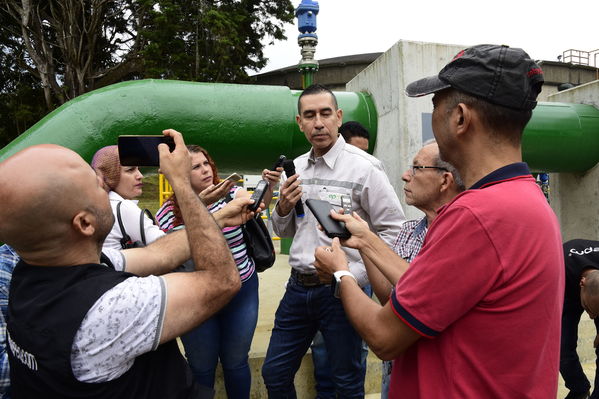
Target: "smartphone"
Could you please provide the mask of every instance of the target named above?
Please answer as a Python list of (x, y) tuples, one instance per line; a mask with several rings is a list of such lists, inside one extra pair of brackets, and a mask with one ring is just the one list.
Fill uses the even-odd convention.
[(121, 166), (159, 166), (159, 160), (158, 145), (164, 143), (168, 145), (171, 152), (175, 149), (174, 139), (170, 136), (156, 135), (123, 135), (118, 137), (118, 149)]
[(214, 188), (222, 186), (226, 181), (231, 181), (235, 183), (236, 183), (242, 178), (239, 174), (235, 173), (233, 173), (218, 183)]
[(255, 200), (255, 202), (249, 205), (248, 208), (251, 211), (255, 211), (259, 206), (262, 201), (267, 190), (269, 185), (267, 181), (265, 180), (260, 180), (250, 198), (251, 199)]
[(344, 223), (331, 218), (330, 211), (334, 209), (332, 205), (327, 201), (314, 199), (307, 199), (306, 203), (308, 207), (312, 212), (328, 237), (332, 238), (337, 237), (343, 239), (351, 238), (351, 233), (346, 228)]
[(286, 159), (285, 155), (280, 155), (279, 159), (276, 162), (271, 170), (275, 172), (278, 167), (282, 167), (283, 165), (283, 163)]

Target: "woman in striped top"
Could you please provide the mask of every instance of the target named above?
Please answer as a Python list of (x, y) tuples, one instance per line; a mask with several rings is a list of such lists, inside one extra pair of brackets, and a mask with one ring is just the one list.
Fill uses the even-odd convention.
[[(239, 292), (222, 310), (199, 326), (181, 337), (189, 364), (197, 381), (203, 386), (214, 387), (215, 372), (219, 359), (223, 368), (226, 392), (229, 398), (250, 398), (251, 377), (248, 361), (248, 355), (257, 321), (258, 311), (258, 279), (253, 259), (248, 255), (241, 226), (223, 228), (223, 233), (227, 241), (239, 270), (242, 286)], [(206, 150), (196, 145), (188, 145), (192, 162), (191, 185), (205, 203), (208, 202), (201, 194), (211, 191), (219, 181), (215, 163)], [(184, 224), (174, 194), (162, 206), (156, 215), (160, 228), (166, 232), (183, 228)], [(231, 186), (227, 196), (207, 205), (209, 211), (213, 213), (225, 206), (229, 199), (250, 195), (246, 190), (237, 186)], [(276, 172), (264, 170), (262, 175), (270, 184), (270, 188), (263, 199), (266, 207), (272, 198), (272, 190), (279, 180), (281, 172)]]

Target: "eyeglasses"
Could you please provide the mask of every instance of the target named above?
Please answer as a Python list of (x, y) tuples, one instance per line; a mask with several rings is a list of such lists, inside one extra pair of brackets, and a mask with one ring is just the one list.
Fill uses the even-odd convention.
[(417, 170), (428, 169), (433, 169), (442, 170), (448, 172), (448, 169), (442, 167), (432, 166), (431, 166), (409, 165), (409, 171), (412, 177), (416, 175)]

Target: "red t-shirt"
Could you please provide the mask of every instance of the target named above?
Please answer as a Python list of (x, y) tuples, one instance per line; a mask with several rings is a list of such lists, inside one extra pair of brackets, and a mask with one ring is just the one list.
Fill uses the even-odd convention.
[(532, 177), (528, 175), (514, 177), (464, 192), (443, 208), (431, 226), (422, 249), (396, 287), (391, 297), (393, 310), (404, 322), (424, 336), (401, 356), (395, 359), (391, 377), (390, 398), (555, 398), (557, 394), (561, 311), (563, 303), (564, 282), (562, 241), (557, 219)]

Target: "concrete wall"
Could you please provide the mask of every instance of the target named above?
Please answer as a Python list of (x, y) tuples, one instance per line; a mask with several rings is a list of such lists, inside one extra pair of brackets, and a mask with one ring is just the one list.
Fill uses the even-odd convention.
[(576, 85), (592, 82), (593, 81), (599, 79), (599, 70), (595, 67), (591, 66), (566, 63), (551, 61), (540, 61), (539, 64), (543, 70), (544, 74), (545, 84), (554, 85), (558, 85), (562, 83), (570, 83)]
[(467, 46), (461, 45), (448, 45), (407, 41), (399, 41), (347, 84), (347, 91), (364, 91), (372, 94), (378, 113), (378, 133), (374, 155), (384, 163), (391, 182), (399, 197), (408, 219), (418, 218), (423, 214), (414, 207), (406, 207), (401, 176), (422, 144), (423, 118), (422, 114), (432, 113), (432, 97), (410, 98), (404, 94), (405, 88), (411, 82), (427, 76), (434, 75), (460, 51)]
[[(421, 98), (409, 98), (404, 93), (405, 87), (411, 82), (426, 76), (434, 75), (462, 49), (468, 45), (452, 45), (406, 41), (399, 41), (354, 78), (347, 83), (347, 91), (364, 91), (371, 94), (377, 107), (378, 117), (378, 134), (374, 155), (384, 163), (390, 180), (398, 195), (408, 219), (419, 217), (423, 214), (415, 208), (406, 206), (401, 176), (411, 162), (414, 155), (420, 148), (423, 141), (423, 132), (430, 128), (426, 126), (426, 117), (432, 113), (432, 96), (425, 96)], [(554, 174), (550, 175), (551, 195), (551, 204), (561, 222), (564, 240), (580, 237), (594, 239), (599, 239), (599, 168), (596, 167), (584, 174)], [(552, 84), (546, 85), (539, 97), (540, 101), (577, 103), (591, 104), (599, 108), (599, 81), (592, 82), (558, 93), (555, 82), (590, 79), (598, 72), (595, 68), (579, 67), (565, 68), (563, 63), (544, 62)]]
[(539, 102), (549, 101), (550, 96), (558, 92), (558, 85), (565, 83), (570, 83), (576, 85), (580, 85), (594, 81), (599, 79), (599, 71), (597, 68), (583, 65), (579, 65), (550, 61), (541, 61), (539, 64), (543, 70), (545, 82), (542, 91), (538, 97)]
[[(314, 75), (314, 83), (319, 83), (325, 85), (330, 89), (334, 91), (345, 91), (346, 83), (354, 77), (383, 53), (373, 53), (357, 54), (318, 60), (319, 64), (319, 70)], [(302, 90), (302, 83), (301, 74), (298, 70), (297, 64), (295, 65), (255, 75), (252, 78), (253, 83), (264, 85), (280, 85), (287, 86), (292, 89), (298, 90)]]
[[(564, 241), (575, 238), (582, 238), (599, 240), (599, 166), (595, 167), (582, 174), (566, 173), (550, 174), (550, 197), (551, 205), (560, 221)], [(592, 105), (599, 108), (599, 80), (548, 96), (548, 101), (553, 102), (580, 103)]]

